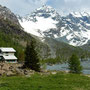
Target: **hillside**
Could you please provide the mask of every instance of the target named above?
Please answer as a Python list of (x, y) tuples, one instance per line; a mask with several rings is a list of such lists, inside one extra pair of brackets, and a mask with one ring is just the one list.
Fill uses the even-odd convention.
[[(20, 25), (17, 18), (14, 14), (14, 13), (11, 12), (8, 8), (1, 6), (0, 7), (0, 16), (2, 16), (2, 18), (0, 18), (0, 47), (12, 47), (16, 49), (17, 51), (17, 53), (16, 54), (19, 59), (20, 60), (24, 60), (24, 52), (26, 45), (27, 41), (35, 40), (37, 43), (37, 48), (40, 48), (41, 49), (40, 52), (42, 55), (43, 58), (44, 54), (46, 55), (47, 53), (46, 54), (48, 47), (48, 46), (44, 44), (38, 40), (37, 40), (31, 35), (23, 31), (23, 29)], [(42, 54), (42, 52), (44, 48), (47, 48), (47, 49), (44, 50), (45, 53)], [(3, 13), (4, 12), (6, 13)]]
[[(45, 37), (46, 38), (40, 38), (36, 36), (29, 33), (25, 32), (21, 26), (20, 25), (17, 18), (8, 8), (0, 6), (0, 15), (1, 17), (3, 13), (3, 16), (4, 17), (0, 18), (0, 47), (12, 47), (16, 49), (17, 51), (16, 56), (17, 56), (19, 60), (24, 60), (24, 53), (27, 41), (35, 40), (36, 42), (36, 48), (38, 49), (36, 49), (39, 54), (40, 58), (44, 59), (49, 58), (61, 57), (63, 60), (63, 58), (66, 59), (70, 57), (72, 53), (75, 53), (79, 55), (85, 54), (86, 56), (85, 51), (84, 52), (81, 48), (75, 47), (72, 46), (60, 41), (55, 40), (57, 39)], [(4, 16), (3, 12), (5, 12), (5, 16)]]
[(48, 44), (50, 49), (51, 49), (52, 57), (56, 57), (54, 56), (61, 58), (59, 59), (68, 60), (69, 57), (73, 54), (77, 54), (80, 58), (84, 55), (86, 58), (89, 57), (90, 57), (90, 52), (89, 52), (86, 50), (80, 47), (75, 47), (67, 44), (63, 42), (58, 41), (54, 39), (48, 38), (45, 39), (45, 43), (47, 43)]

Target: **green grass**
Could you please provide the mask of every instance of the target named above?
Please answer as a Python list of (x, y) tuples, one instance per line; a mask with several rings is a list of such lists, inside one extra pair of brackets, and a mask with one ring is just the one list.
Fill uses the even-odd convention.
[(30, 77), (21, 76), (7, 77), (1, 77), (0, 80), (0, 90), (90, 90), (90, 78), (82, 75), (70, 74), (59, 73), (55, 75), (42, 75), (42, 76), (38, 74), (36, 74)]

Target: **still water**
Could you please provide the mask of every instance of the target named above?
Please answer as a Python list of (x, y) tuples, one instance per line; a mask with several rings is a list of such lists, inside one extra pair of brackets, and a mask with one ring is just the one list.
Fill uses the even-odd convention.
[[(63, 64), (59, 64), (51, 65), (53, 66), (47, 65), (46, 69), (47, 67), (47, 70), (54, 70), (65, 71), (70, 70), (68, 68), (68, 64), (64, 63)], [(83, 66), (83, 72), (82, 70), (83, 74), (90, 74), (90, 60), (87, 61), (85, 61), (81, 62), (82, 68)]]

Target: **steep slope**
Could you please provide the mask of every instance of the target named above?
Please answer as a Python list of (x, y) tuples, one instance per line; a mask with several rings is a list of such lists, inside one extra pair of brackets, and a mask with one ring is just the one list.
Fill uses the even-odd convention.
[[(78, 13), (74, 13), (76, 12), (72, 13), (66, 16), (67, 17), (62, 17), (64, 22), (65, 22), (65, 27), (62, 31), (61, 29), (61, 34), (65, 33), (64, 34), (63, 36), (62, 34), (62, 38), (65, 38), (69, 44), (76, 46), (81, 46), (87, 43), (88, 41), (89, 39), (90, 41), (90, 22), (88, 22), (90, 16), (88, 16), (88, 15), (84, 13), (85, 14)], [(66, 32), (67, 29), (67, 34)]]
[(51, 28), (52, 29), (56, 29), (56, 24), (58, 23), (58, 19), (60, 19), (60, 17), (58, 13), (51, 7), (49, 6), (44, 6), (46, 5), (42, 6), (41, 8), (35, 10), (31, 15), (27, 15), (23, 18), (19, 18), (19, 21), (21, 25), (25, 30), (27, 32), (40, 37), (48, 36), (46, 35), (50, 36), (51, 35), (47, 35), (50, 33), (46, 34), (46, 32), (49, 32)]
[[(53, 28), (52, 29), (51, 31), (53, 34), (52, 36), (49, 35), (51, 33), (49, 33), (47, 37), (46, 38), (46, 34), (43, 34), (43, 31), (42, 34), (39, 33), (42, 38), (38, 38), (38, 37), (27, 33), (23, 31), (22, 27), (20, 25), (16, 16), (8, 9), (5, 7), (0, 6), (0, 15), (4, 17), (0, 18), (0, 47), (14, 47), (17, 51), (17, 53), (16, 54), (19, 59), (20, 60), (24, 60), (24, 52), (26, 45), (27, 41), (35, 40), (37, 44), (36, 45), (37, 50), (41, 57), (41, 58), (45, 59), (46, 58), (54, 58), (59, 56), (63, 59), (64, 57), (64, 59), (68, 59), (71, 55), (73, 53), (77, 53), (80, 57), (80, 55), (85, 54), (83, 50), (80, 48), (76, 48), (74, 47), (59, 41), (55, 40), (55, 37), (54, 39), (53, 36), (54, 34), (55, 36), (57, 32), (55, 33), (53, 32), (55, 32)], [(58, 17), (52, 17), (52, 21), (53, 19), (54, 21), (57, 22), (60, 20), (60, 16), (54, 11), (56, 10), (52, 11), (56, 14), (54, 15)], [(5, 17), (3, 13), (3, 12), (6, 12)], [(22, 18), (19, 20), (21, 20), (24, 18), (19, 17), (18, 18)], [(56, 25), (54, 22), (55, 27), (56, 29)], [(38, 21), (34, 21), (32, 22), (36, 22)], [(49, 7), (51, 11), (51, 9), (49, 6), (48, 9)], [(51, 18), (51, 17), (52, 16), (48, 17)], [(50, 22), (50, 23), (54, 24), (51, 22)], [(52, 37), (53, 38), (51, 38), (48, 37)], [(36, 13), (35, 15), (37, 15)], [(46, 17), (45, 15), (44, 17)], [(33, 18), (32, 20), (34, 20)], [(61, 23), (60, 25), (62, 25)]]
[(21, 25), (24, 29), (26, 32), (30, 33), (39, 37), (43, 37), (43, 38), (47, 37), (55, 39), (59, 41), (62, 41), (71, 45), (76, 46), (81, 46), (87, 43), (90, 38), (90, 16), (89, 14), (85, 12), (83, 13), (75, 12), (71, 13), (68, 15), (64, 16), (60, 16), (59, 13), (56, 12), (56, 10), (49, 6), (48, 6), (45, 5), (40, 8), (35, 10), (35, 11), (30, 14), (25, 16), (26, 17), (18, 17), (19, 19), (19, 21)]
[(17, 18), (15, 14), (10, 11), (10, 9), (6, 8), (8, 7), (2, 6), (0, 4), (0, 19), (7, 20), (7, 19), (12, 23), (18, 25), (20, 25)]
[[(36, 39), (31, 35), (23, 31), (23, 30), (19, 23), (17, 18), (14, 14), (14, 13), (11, 12), (8, 8), (1, 6), (0, 7), (0, 16), (2, 16), (2, 18), (0, 18), (0, 47), (12, 47), (16, 49), (17, 51), (17, 53), (16, 54), (19, 60), (24, 60), (24, 52), (26, 45), (27, 41), (35, 40), (37, 44), (36, 46), (39, 50), (40, 47), (40, 52), (39, 52), (43, 58), (45, 56), (49, 53), (46, 52), (48, 52), (47, 50), (49, 49), (47, 45), (45, 44), (44, 44), (38, 40)], [(46, 50), (43, 50), (44, 49)]]
[(47, 38), (45, 39), (45, 43), (47, 43), (48, 44), (52, 54), (52, 57), (56, 58), (55, 57), (55, 56), (58, 57), (63, 60), (68, 60), (72, 54), (76, 54), (81, 58), (83, 56), (87, 57), (86, 58), (90, 57), (90, 52), (89, 52), (86, 50), (84, 49), (83, 51), (83, 48), (79, 47), (75, 47), (62, 42), (56, 40), (51, 38)]

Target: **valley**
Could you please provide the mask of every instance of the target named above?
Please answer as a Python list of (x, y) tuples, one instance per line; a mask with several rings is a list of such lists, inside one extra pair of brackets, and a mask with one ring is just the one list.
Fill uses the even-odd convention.
[[(48, 4), (44, 5), (41, 6), (39, 2), (43, 0), (22, 0), (16, 1), (18, 0), (8, 1), (10, 0), (3, 2), (9, 4), (5, 6), (1, 5), (0, 6), (0, 48), (3, 47), (6, 51), (7, 47), (8, 49), (12, 48), (15, 50), (13, 54), (12, 50), (9, 51), (1, 52), (0, 69), (0, 90), (90, 90), (90, 37), (90, 14), (88, 11), (84, 12), (84, 10), (80, 12), (78, 11), (70, 12), (67, 14), (61, 14), (60, 12), (61, 8), (59, 8), (60, 10), (59, 11), (52, 7)], [(13, 58), (15, 53), (17, 63), (12, 63), (12, 56)], [(6, 60), (10, 62), (6, 64), (4, 57), (10, 57), (10, 59)], [(13, 4), (12, 6), (12, 2), (16, 5), (12, 11)], [(60, 0), (62, 1), (67, 2), (69, 1), (67, 0)], [(26, 10), (27, 12), (28, 10), (27, 15), (24, 15)], [(38, 3), (39, 9), (37, 6), (37, 9), (36, 7), (37, 2)], [(19, 9), (19, 13), (17, 15), (16, 13)], [(72, 0), (73, 3), (77, 0)], [(27, 2), (25, 7), (24, 4), (25, 2)], [(54, 0), (51, 2), (57, 1), (59, 0)], [(24, 1), (23, 4), (19, 2)], [(48, 0), (43, 1), (42, 3), (43, 3)], [(14, 1), (18, 2), (16, 4)], [(35, 2), (34, 6), (32, 4)], [(30, 2), (31, 4), (31, 9), (30, 6)], [(34, 11), (33, 8), (36, 8)], [(57, 6), (58, 8), (58, 5), (54, 5)]]

